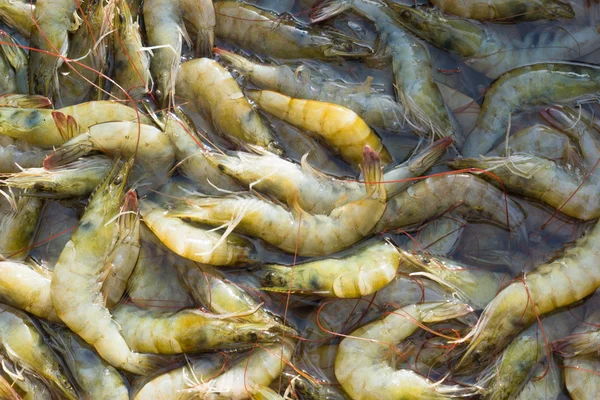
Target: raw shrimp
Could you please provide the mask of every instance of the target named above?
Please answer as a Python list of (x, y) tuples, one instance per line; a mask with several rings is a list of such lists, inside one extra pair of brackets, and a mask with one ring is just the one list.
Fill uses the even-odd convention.
[(26, 39), (30, 37), (33, 25), (33, 17), (35, 6), (30, 0), (0, 0), (0, 19), (5, 23), (19, 32)]
[(45, 341), (43, 336), (32, 319), (25, 313), (4, 305), (0, 305), (0, 345), (4, 356), (13, 362), (17, 368), (33, 372), (40, 375), (47, 384), (51, 387), (51, 391), (58, 397), (75, 400), (79, 398), (65, 373), (62, 369), (61, 363)]
[(0, 255), (15, 260), (23, 260), (28, 256), (30, 247), (35, 237), (44, 205), (44, 199), (37, 197), (33, 197), (27, 196), (27, 193), (23, 193), (18, 199), (12, 199), (13, 203), (11, 208), (0, 214), (0, 241)]
[(564, 385), (562, 374), (562, 364), (560, 367), (557, 363), (554, 356), (550, 360), (545, 362), (549, 365), (539, 365), (533, 373), (533, 377), (529, 380), (521, 391), (515, 398), (515, 400), (548, 399), (557, 399), (563, 391)]
[(392, 162), (391, 156), (379, 138), (360, 117), (351, 110), (335, 104), (311, 100), (296, 99), (271, 91), (253, 91), (246, 91), (247, 97), (255, 102), (260, 108), (300, 129), (309, 131), (329, 146), (347, 162), (356, 167), (362, 162), (362, 151), (365, 146), (369, 146), (379, 154), (382, 165), (386, 165)]
[(461, 152), (463, 156), (472, 157), (484, 154), (492, 148), (500, 138), (505, 135), (510, 124), (511, 115), (518, 112), (525, 111), (530, 108), (547, 104), (567, 104), (597, 98), (600, 92), (600, 68), (584, 64), (570, 63), (539, 63), (516, 68), (503, 74), (487, 89), (484, 101), (475, 127), (466, 140)]
[(15, 93), (25, 94), (29, 93), (27, 72), (28, 74), (28, 58), (27, 54), (14, 38), (4, 32), (0, 32), (0, 39), (4, 43), (0, 44), (0, 48), (5, 58), (15, 71), (15, 79), (16, 89)]
[[(71, 138), (63, 136), (62, 132), (67, 131), (67, 122), (69, 117), (76, 121), (80, 131), (75, 134), (83, 133), (91, 126), (100, 123), (114, 121), (138, 121), (138, 112), (132, 108), (116, 102), (104, 101), (93, 101), (62, 108), (58, 110), (38, 109), (27, 109), (8, 107), (0, 107), (0, 133), (18, 139), (22, 139), (33, 145), (48, 148), (59, 145)], [(139, 122), (149, 124), (153, 123), (149, 118), (140, 116)], [(54, 115), (59, 118), (55, 122)]]
[(118, 225), (115, 221), (125, 194), (125, 187), (129, 173), (133, 163), (132, 159), (119, 168), (117, 162), (92, 195), (85, 212), (60, 255), (53, 273), (51, 285), (51, 296), (54, 307), (59, 317), (70, 329), (95, 348), (102, 357), (113, 366), (139, 374), (147, 374), (158, 366), (162, 360), (154, 356), (136, 353), (130, 348), (121, 334), (119, 327), (104, 304), (101, 289), (101, 285), (110, 271), (106, 271), (105, 260), (112, 248), (118, 232)]
[(444, 11), (461, 17), (479, 20), (497, 22), (502, 23), (516, 21), (533, 21), (543, 19), (574, 18), (575, 14), (571, 5), (568, 1), (560, 0), (463, 0), (429, 0), (432, 4)]
[(487, 157), (492, 156), (498, 156), (503, 157), (516, 153), (529, 153), (538, 156), (551, 159), (561, 154), (566, 165), (573, 160), (575, 151), (567, 135), (548, 126), (539, 124), (535, 124), (519, 131), (509, 137), (507, 142), (505, 141), (486, 154)]
[[(521, 206), (491, 184), (472, 175), (463, 173), (433, 176), (420, 181), (399, 194), (389, 199), (387, 209), (375, 230), (380, 232), (388, 228), (406, 227), (434, 217), (441, 214), (454, 207), (465, 205), (463, 213), (470, 217), (476, 217), (513, 230), (521, 226), (526, 216)], [(460, 207), (456, 211), (462, 211)]]
[(341, 341), (335, 361), (335, 375), (345, 391), (354, 399), (369, 400), (377, 400), (408, 398), (431, 399), (446, 399), (477, 394), (475, 389), (456, 385), (452, 386), (436, 383), (410, 370), (395, 370), (391, 359), (396, 345), (417, 330), (421, 324), (442, 321), (462, 316), (472, 311), (469, 306), (454, 302), (444, 303), (425, 303), (407, 306), (394, 311), (383, 318), (359, 328)]
[(240, 55), (221, 49), (214, 50), (221, 59), (229, 64), (253, 83), (263, 89), (279, 92), (290, 97), (334, 103), (350, 109), (360, 116), (368, 125), (390, 131), (397, 131), (404, 126), (405, 111), (402, 105), (389, 95), (374, 92), (371, 88), (371, 80), (368, 79), (365, 83), (355, 86), (320, 80), (316, 82), (311, 82), (312, 70), (303, 65), (294, 70), (286, 65), (270, 65), (254, 63)]
[(216, 34), (218, 38), (241, 47), (246, 50), (276, 58), (291, 59), (305, 58), (310, 59), (325, 59), (346, 56), (360, 57), (367, 55), (371, 52), (367, 45), (360, 44), (356, 39), (334, 30), (326, 30), (301, 27), (272, 13), (244, 3), (235, 1), (220, 1), (215, 4), (217, 16)]
[(214, 128), (228, 139), (242, 146), (246, 144), (252, 144), (260, 146), (278, 155), (283, 153), (272, 134), (244, 96), (238, 84), (228, 71), (215, 61), (205, 58), (188, 61), (182, 64), (178, 76), (176, 87), (177, 95), (192, 102), (196, 110), (206, 113), (211, 118)]
[(228, 370), (211, 380), (197, 381), (195, 385), (187, 390), (189, 394), (208, 400), (226, 399), (239, 400), (253, 398), (268, 389), (269, 385), (279, 376), (291, 358), (296, 344), (288, 338), (282, 338), (282, 343), (273, 345), (256, 347), (249, 354)]
[(84, 158), (58, 168), (52, 170), (48, 170), (44, 168), (29, 168), (16, 173), (3, 174), (2, 178), (0, 182), (9, 187), (30, 190), (35, 194), (55, 198), (65, 198), (83, 196), (90, 194), (101, 182), (103, 177), (109, 172), (113, 163), (111, 160), (103, 156), (91, 156), (93, 157)]
[(514, 68), (537, 62), (568, 61), (582, 57), (597, 49), (600, 35), (598, 26), (577, 27), (573, 26), (544, 26), (529, 31), (517, 38), (478, 22), (467, 19), (454, 18), (450, 19), (439, 13), (413, 8), (405, 5), (389, 2), (390, 7), (395, 11), (397, 20), (413, 33), (435, 46), (464, 58), (467, 65), (493, 79)]
[(379, 241), (339, 259), (326, 259), (290, 266), (268, 264), (260, 267), (258, 272), (264, 290), (309, 294), (313, 294), (326, 297), (351, 298), (356, 298), (374, 293), (389, 283), (395, 278), (400, 260), (398, 251), (393, 244), (385, 241)]
[(36, 265), (31, 262), (27, 263), (12, 261), (0, 261), (0, 301), (18, 309), (29, 312), (37, 317), (55, 322), (60, 321), (53, 307), (50, 295), (50, 289), (51, 273), (41, 267)]
[(342, 250), (366, 237), (383, 214), (386, 206), (386, 191), (381, 179), (381, 173), (378, 154), (365, 145), (364, 154), (364, 166), (366, 194), (364, 198), (336, 208), (328, 215), (313, 215), (303, 212), (298, 206), (290, 211), (274, 203), (249, 195), (235, 195), (224, 197), (189, 197), (166, 214), (173, 217), (187, 218), (197, 222), (220, 226), (226, 226), (245, 233), (260, 237), (268, 243), (290, 253), (309, 256), (323, 256)]
[(278, 331), (273, 330), (271, 326), (237, 321), (233, 319), (224, 319), (197, 309), (186, 309), (175, 312), (152, 309), (141, 309), (134, 305), (122, 304), (113, 311), (115, 320), (121, 327), (121, 333), (130, 347), (138, 352), (168, 355), (225, 349), (233, 349), (248, 348), (257, 343), (273, 343), (279, 336)]
[(128, 388), (123, 379), (117, 370), (99, 357), (91, 347), (66, 327), (48, 324), (43, 322), (44, 330), (51, 336), (50, 343), (52, 348), (60, 354), (68, 367), (74, 379), (80, 388), (85, 398), (97, 400), (129, 400)]
[[(211, 56), (214, 42), (215, 10), (211, 0), (145, 0), (143, 7), (145, 27), (149, 45), (153, 55), (150, 61), (150, 68), (157, 84), (156, 93), (165, 108), (173, 101), (174, 89), (180, 62), (184, 39), (188, 45), (195, 44), (196, 56)], [(192, 41), (193, 33), (197, 36)]]
[(413, 249), (417, 251), (421, 249), (434, 256), (448, 256), (454, 253), (462, 236), (467, 221), (461, 217), (458, 213), (451, 212), (447, 214), (427, 222), (424, 226), (419, 227), (415, 238), (417, 243), (410, 241), (403, 247), (407, 250)]
[(380, 42), (385, 43), (392, 56), (392, 65), (398, 100), (403, 104), (408, 115), (409, 122), (422, 133), (432, 133), (435, 138), (451, 136), (459, 149), (462, 145), (464, 139), (460, 128), (451, 112), (445, 104), (439, 88), (435, 83), (433, 77), (430, 57), (425, 47), (402, 29), (394, 19), (393, 13), (379, 0), (327, 0), (318, 4), (313, 11), (311, 18), (312, 22), (322, 21), (349, 9), (357, 12), (374, 23), (380, 35)]
[(36, 2), (34, 13), (35, 24), (32, 28), (30, 42), (30, 47), (39, 50), (31, 51), (30, 57), (29, 80), (30, 93), (43, 95), (50, 98), (54, 95), (54, 91), (58, 89), (58, 69), (63, 62), (68, 52), (69, 46), (68, 31), (75, 32), (81, 23), (76, 13), (78, 2), (73, 0), (42, 0)]
[(16, 81), (15, 72), (3, 54), (0, 54), (0, 92), (2, 95), (16, 93), (17, 89), (17, 85)]
[[(552, 345), (554, 350), (563, 357), (575, 357), (579, 355), (597, 354), (600, 349), (600, 329), (598, 324), (600, 321), (600, 309), (589, 309), (584, 322), (579, 324), (570, 335), (556, 340)], [(589, 300), (587, 304), (597, 306)]]
[(221, 234), (194, 226), (186, 223), (177, 218), (173, 218), (166, 215), (169, 211), (148, 200), (144, 199), (140, 202), (140, 210), (144, 222), (160, 240), (163, 244), (175, 253), (186, 258), (203, 263), (214, 265), (233, 265), (245, 262), (249, 259), (253, 246), (247, 241), (235, 235), (228, 236), (224, 241)]
[(464, 340), (470, 340), (468, 349), (460, 362), (461, 367), (488, 363), (516, 336), (524, 329), (534, 323), (537, 317), (573, 303), (593, 293), (600, 285), (600, 275), (597, 267), (600, 254), (597, 244), (600, 237), (600, 224), (596, 224), (593, 230), (577, 241), (574, 247), (566, 248), (563, 255), (550, 262), (538, 265), (534, 271), (524, 275), (523, 279), (514, 282), (505, 288), (488, 304), (475, 328)]
[[(316, 170), (309, 165), (305, 156), (299, 165), (266, 152), (255, 154), (238, 152), (228, 156), (213, 154), (207, 154), (207, 160), (242, 184), (250, 189), (271, 195), (291, 206), (296, 202), (302, 209), (312, 214), (328, 214), (335, 208), (344, 204), (364, 198), (365, 184), (361, 182), (338, 179)], [(451, 143), (451, 138), (444, 138), (434, 143), (402, 164), (390, 170), (383, 175), (387, 196), (393, 196), (406, 189), (412, 182), (408, 179), (420, 176), (428, 170), (444, 155), (447, 148)]]
[(563, 367), (566, 387), (572, 400), (591, 400), (595, 399), (600, 390), (600, 361), (595, 353), (589, 355), (579, 356), (565, 359)]

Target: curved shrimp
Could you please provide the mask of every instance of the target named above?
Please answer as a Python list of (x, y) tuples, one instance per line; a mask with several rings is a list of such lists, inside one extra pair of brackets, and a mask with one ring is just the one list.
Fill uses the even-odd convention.
[(197, 110), (207, 113), (211, 118), (214, 128), (220, 133), (233, 142), (242, 146), (249, 144), (260, 146), (278, 155), (283, 153), (272, 134), (246, 99), (236, 81), (228, 71), (215, 61), (205, 58), (188, 61), (182, 64), (177, 79), (176, 89), (178, 96), (190, 100)]
[(35, 7), (33, 3), (27, 0), (0, 0), (0, 19), (5, 23), (19, 32), (23, 37), (27, 39), (30, 37), (33, 26), (33, 18)]
[(574, 247), (565, 249), (564, 254), (550, 262), (538, 265), (535, 270), (525, 275), (523, 280), (515, 281), (505, 288), (488, 304), (475, 328), (464, 340), (470, 340), (468, 348), (458, 367), (486, 364), (491, 360), (517, 335), (524, 329), (534, 323), (537, 317), (548, 313), (556, 309), (573, 303), (593, 293), (600, 285), (600, 274), (597, 267), (597, 260), (600, 254), (596, 244), (600, 238), (600, 224), (596, 224), (593, 230), (577, 241)]
[(124, 197), (124, 188), (133, 163), (132, 159), (119, 168), (117, 163), (92, 195), (85, 212), (67, 244), (61, 253), (53, 272), (51, 287), (52, 302), (59, 317), (70, 329), (95, 348), (102, 357), (113, 366), (140, 374), (147, 374), (156, 367), (161, 360), (153, 356), (134, 352), (125, 341), (118, 325), (113, 319), (102, 298), (101, 286), (98, 282), (103, 282), (110, 271), (106, 271), (105, 259), (112, 248), (117, 232), (118, 225), (115, 221)]
[(430, 0), (431, 3), (442, 10), (451, 14), (466, 18), (485, 21), (494, 21), (502, 23), (516, 21), (532, 21), (544, 19), (571, 18), (575, 17), (574, 10), (569, 2), (561, 0), (454, 0)]
[(442, 321), (462, 316), (472, 311), (469, 306), (454, 302), (426, 303), (411, 305), (398, 309), (381, 319), (357, 329), (341, 341), (335, 361), (335, 375), (345, 391), (354, 399), (364, 400), (409, 398), (432, 399), (446, 399), (477, 394), (476, 390), (466, 387), (445, 385), (440, 382), (435, 383), (411, 370), (396, 370), (391, 361), (392, 351), (389, 346), (394, 346), (417, 330), (420, 324)]
[(180, 218), (187, 218), (202, 223), (219, 226), (228, 225), (238, 231), (257, 236), (279, 248), (290, 253), (309, 256), (326, 255), (345, 249), (368, 235), (385, 210), (386, 191), (381, 181), (381, 172), (377, 154), (366, 145), (364, 153), (364, 169), (367, 195), (362, 199), (336, 208), (328, 215), (313, 215), (305, 213), (298, 207), (290, 211), (269, 201), (248, 195), (238, 195), (223, 197), (190, 197), (183, 203), (175, 206), (167, 215)]
[(379, 138), (360, 117), (351, 110), (335, 104), (310, 100), (296, 99), (271, 91), (246, 91), (247, 97), (253, 101), (263, 110), (283, 120), (300, 129), (310, 131), (329, 146), (347, 162), (356, 167), (362, 162), (362, 154), (364, 146), (368, 146), (378, 153), (383, 167), (392, 161), (392, 157)]
[(7, 212), (0, 214), (0, 232), (4, 232), (0, 237), (0, 255), (11, 259), (20, 260), (24, 259), (28, 256), (30, 247), (34, 239), (39, 226), (39, 222), (43, 209), (45, 203), (43, 199), (35, 196), (31, 197), (24, 193), (15, 203), (16, 208), (7, 210)]
[[(361, 182), (338, 179), (314, 169), (308, 164), (306, 155), (299, 165), (266, 152), (255, 154), (238, 152), (227, 156), (207, 153), (206, 157), (209, 162), (248, 188), (272, 196), (291, 205), (295, 202), (304, 210), (312, 214), (327, 214), (340, 205), (361, 199), (365, 192), (365, 184)], [(403, 163), (389, 170), (382, 175), (387, 195), (391, 197), (406, 189), (411, 183), (410, 179), (420, 176), (432, 167), (444, 154), (452, 142), (450, 138), (445, 138), (435, 142)]]
[(311, 59), (325, 59), (346, 56), (360, 57), (370, 54), (370, 49), (345, 34), (332, 30), (325, 30), (301, 27), (272, 13), (242, 2), (234, 1), (220, 1), (215, 4), (217, 16), (216, 34), (218, 38), (241, 47), (247, 50), (277, 58), (290, 59), (306, 58)]
[(339, 259), (326, 259), (290, 266), (268, 264), (260, 267), (258, 274), (260, 276), (263, 290), (310, 294), (314, 294), (325, 297), (356, 298), (374, 293), (385, 286), (395, 278), (400, 261), (398, 250), (390, 243), (386, 241), (379, 241)]
[(568, 63), (539, 63), (516, 68), (503, 74), (487, 89), (484, 101), (476, 125), (467, 138), (461, 152), (462, 156), (473, 157), (484, 154), (492, 148), (500, 138), (505, 135), (510, 123), (511, 115), (518, 112), (525, 111), (532, 107), (548, 104), (567, 104), (592, 98), (597, 98), (600, 93), (600, 68), (584, 64)]

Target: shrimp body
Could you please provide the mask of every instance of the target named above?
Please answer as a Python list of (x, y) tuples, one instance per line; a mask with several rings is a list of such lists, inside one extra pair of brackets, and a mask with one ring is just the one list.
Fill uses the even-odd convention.
[(215, 61), (205, 58), (200, 58), (183, 63), (179, 72), (176, 86), (178, 95), (191, 101), (197, 110), (207, 113), (210, 117), (216, 130), (231, 140), (242, 145), (247, 144), (254, 144), (262, 147), (277, 154), (282, 154), (282, 150), (278, 146), (273, 136), (245, 97), (236, 81), (228, 71)]
[(396, 370), (391, 362), (393, 347), (418, 329), (418, 323), (430, 323), (455, 318), (471, 312), (470, 307), (459, 303), (447, 302), (445, 303), (425, 303), (407, 306), (394, 311), (382, 319), (366, 325), (356, 330), (341, 341), (335, 361), (335, 375), (345, 391), (354, 399), (363, 400), (411, 398), (428, 399), (447, 399), (476, 392), (459, 386), (450, 386), (434, 382), (410, 370)]
[(3, 257), (18, 260), (24, 259), (28, 256), (30, 247), (34, 239), (38, 226), (38, 222), (42, 214), (44, 203), (44, 199), (37, 197), (30, 197), (25, 195), (20, 197), (16, 202), (16, 209), (10, 209), (5, 213), (0, 214), (0, 230), (3, 234), (0, 237), (0, 253)]
[(471, 19), (486, 21), (508, 22), (515, 21), (532, 21), (544, 19), (571, 18), (575, 17), (574, 11), (570, 3), (559, 0), (451, 0), (430, 0), (431, 3), (445, 12), (458, 16)]
[(103, 282), (110, 271), (106, 271), (104, 260), (108, 256), (116, 237), (118, 224), (114, 221), (120, 210), (128, 175), (133, 163), (133, 158), (119, 170), (117, 163), (103, 182), (98, 187), (92, 196), (84, 214), (61, 254), (54, 269), (51, 286), (52, 301), (59, 318), (75, 333), (95, 348), (99, 355), (112, 365), (139, 374), (146, 374), (155, 368), (160, 359), (147, 355), (143, 355), (132, 351), (120, 332), (120, 328), (105, 305), (99, 282)]
[(247, 91), (246, 95), (257, 104), (260, 108), (300, 129), (310, 131), (328, 145), (346, 161), (352, 165), (357, 166), (362, 162), (362, 153), (364, 146), (368, 146), (378, 153), (383, 166), (389, 164), (392, 160), (391, 156), (379, 138), (360, 117), (351, 110), (334, 104), (311, 100), (295, 99), (272, 91)]
[(527, 152), (545, 158), (553, 158), (559, 155), (567, 155), (572, 147), (568, 136), (563, 133), (545, 125), (535, 124), (535, 125), (525, 128), (508, 137), (508, 143), (503, 142), (486, 154), (486, 156), (508, 156), (512, 153), (522, 153)]
[(218, 226), (228, 224), (238, 231), (259, 237), (271, 244), (287, 252), (313, 256), (330, 254), (348, 247), (367, 236), (385, 211), (386, 189), (380, 181), (381, 175), (377, 154), (365, 146), (365, 164), (366, 197), (336, 208), (328, 215), (310, 215), (299, 209), (290, 211), (269, 201), (248, 195), (238, 195), (216, 198), (205, 197), (189, 198), (184, 203), (175, 207), (168, 215), (181, 218), (188, 218), (198, 222)]
[(532, 107), (548, 104), (567, 104), (591, 98), (596, 98), (600, 92), (600, 69), (589, 65), (570, 63), (539, 63), (516, 68), (504, 74), (493, 83), (488, 89), (475, 127), (468, 137), (462, 150), (462, 154), (467, 157), (472, 157), (484, 154), (492, 148), (500, 138), (504, 136), (510, 123), (511, 114), (524, 111)]
[(573, 400), (593, 400), (600, 389), (600, 362), (597, 355), (583, 355), (564, 359), (564, 376), (566, 387), (570, 395)]
[(9, 26), (17, 30), (24, 38), (29, 39), (33, 27), (33, 18), (35, 7), (36, 6), (27, 0), (0, 0), (0, 19)]
[(374, 293), (385, 286), (395, 278), (400, 259), (397, 249), (391, 243), (380, 241), (340, 259), (327, 259), (295, 265), (291, 267), (280, 265), (268, 265), (262, 266), (259, 273), (264, 290), (311, 294), (328, 297), (351, 298), (356, 298)]

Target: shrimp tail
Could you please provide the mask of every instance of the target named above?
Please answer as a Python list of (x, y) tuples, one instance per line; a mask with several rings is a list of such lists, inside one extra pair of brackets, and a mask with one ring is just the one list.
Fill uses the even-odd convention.
[(452, 137), (445, 137), (436, 141), (429, 146), (420, 153), (416, 155), (414, 159), (411, 162), (411, 166), (408, 168), (412, 171), (417, 170), (417, 171), (426, 170), (434, 166), (437, 161), (445, 154), (448, 148), (452, 145), (453, 141)]
[(362, 168), (367, 194), (370, 198), (381, 198), (385, 200), (386, 196), (385, 186), (382, 177), (381, 165), (379, 156), (370, 146), (365, 146), (363, 149), (363, 159)]
[(214, 44), (214, 29), (211, 27), (207, 27), (198, 30), (196, 38), (196, 42), (195, 47), (196, 57), (207, 57), (212, 58), (213, 54)]
[(240, 73), (245, 74), (252, 72), (253, 66), (251, 62), (246, 58), (232, 52), (219, 48), (215, 48), (214, 53), (218, 55), (222, 60), (229, 64)]
[(350, 1), (346, 0), (326, 0), (316, 6), (315, 6), (310, 16), (311, 23), (320, 22), (331, 18), (347, 10), (351, 9), (352, 6)]
[(61, 136), (65, 142), (73, 138), (79, 134), (79, 128), (77, 122), (74, 117), (70, 115), (66, 115), (58, 111), (52, 113), (55, 124)]
[(50, 99), (44, 96), (39, 95), (19, 94), (8, 94), (0, 96), (0, 107), (25, 108), (35, 109), (42, 108), (46, 108), (52, 106), (52, 103)]
[(445, 302), (426, 303), (420, 304), (420, 309), (423, 316), (420, 320), (425, 323), (432, 323), (444, 321), (463, 316), (472, 312), (474, 310), (468, 305), (454, 300)]
[(45, 169), (51, 169), (68, 164), (75, 161), (80, 157), (91, 151), (93, 147), (88, 141), (71, 145), (62, 146), (48, 155), (44, 160), (43, 165)]
[(570, 335), (555, 341), (552, 344), (553, 349), (563, 357), (574, 357), (581, 354), (587, 354), (597, 352), (600, 347), (598, 344), (598, 332), (583, 332)]
[(442, 385), (440, 380), (436, 385), (438, 385), (434, 390), (440, 395), (449, 399), (463, 397), (470, 397), (481, 393), (481, 388), (474, 386), (447, 385)]

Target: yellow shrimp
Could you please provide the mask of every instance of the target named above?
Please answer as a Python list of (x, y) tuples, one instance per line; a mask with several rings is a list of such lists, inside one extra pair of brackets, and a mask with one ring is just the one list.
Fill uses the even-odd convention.
[(0, 255), (15, 260), (20, 260), (24, 259), (28, 256), (30, 247), (34, 239), (38, 226), (38, 222), (42, 214), (44, 204), (44, 200), (36, 196), (30, 197), (25, 193), (11, 205), (16, 207), (0, 214), (0, 231), (2, 234), (0, 237)]
[(564, 360), (564, 376), (566, 387), (572, 400), (594, 400), (597, 396), (600, 390), (600, 361), (597, 355), (592, 354), (568, 358)]
[(320, 139), (326, 143), (346, 161), (357, 167), (362, 161), (362, 154), (364, 146), (369, 146), (379, 154), (382, 165), (386, 165), (391, 162), (392, 158), (380, 139), (358, 115), (349, 109), (332, 103), (292, 98), (276, 92), (268, 91), (247, 91), (246, 95), (265, 111), (301, 129), (310, 131)]
[(177, 78), (176, 91), (178, 96), (189, 100), (198, 111), (202, 111), (209, 115), (216, 130), (230, 140), (242, 146), (246, 144), (252, 144), (260, 146), (278, 155), (283, 153), (272, 134), (244, 96), (238, 84), (228, 71), (215, 61), (205, 58), (188, 61), (182, 64)]
[(575, 17), (574, 10), (569, 2), (561, 0), (453, 0), (429, 0), (432, 4), (444, 11), (457, 16), (473, 19), (487, 21), (507, 22), (516, 21), (532, 21), (544, 19), (571, 18)]

